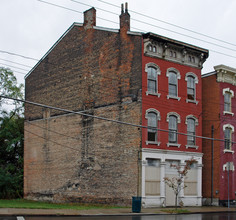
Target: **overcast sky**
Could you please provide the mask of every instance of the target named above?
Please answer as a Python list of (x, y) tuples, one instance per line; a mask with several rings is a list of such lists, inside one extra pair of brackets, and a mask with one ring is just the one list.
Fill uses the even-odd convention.
[[(120, 5), (126, 1), (118, 0), (43, 0), (46, 2), (59, 5), (74, 10), (72, 11), (50, 5), (38, 0), (0, 0), (0, 25), (1, 29), (0, 40), (0, 66), (10, 67), (15, 73), (19, 82), (24, 83), (24, 76), (38, 61), (8, 54), (13, 53), (38, 60), (42, 57), (69, 27), (75, 22), (83, 23), (83, 12), (93, 6), (97, 9), (97, 26), (112, 28), (119, 28), (119, 23)], [(201, 73), (213, 72), (215, 65), (223, 64), (231, 67), (236, 68), (236, 31), (235, 27), (236, 15), (236, 0), (144, 0), (127, 0), (128, 4), (129, 12), (131, 16), (131, 31), (151, 32), (208, 49), (210, 53), (208, 60), (205, 63)], [(17, 62), (18, 64), (11, 62)], [(191, 30), (192, 32), (186, 30)]]

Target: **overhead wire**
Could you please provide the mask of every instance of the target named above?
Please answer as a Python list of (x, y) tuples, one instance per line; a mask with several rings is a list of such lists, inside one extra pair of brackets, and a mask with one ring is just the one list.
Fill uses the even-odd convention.
[[(233, 46), (236, 46), (236, 44), (231, 43), (211, 36), (201, 33), (198, 32), (175, 24), (161, 20), (162, 19), (157, 19), (157, 18), (146, 15), (139, 12), (134, 11), (129, 9), (129, 11), (135, 14), (140, 15), (142, 16), (153, 20), (156, 21), (166, 24), (170, 25), (171, 26), (176, 27), (183, 30), (188, 31), (192, 33), (200, 35), (217, 41), (220, 42)], [(109, 2), (107, 2), (103, 0), (96, 0), (98, 1), (117, 8), (120, 8), (120, 6), (113, 4)], [(76, 0), (72, 0), (70, 1), (74, 1)]]
[[(145, 129), (152, 128), (153, 130), (153, 127), (152, 127), (141, 125), (131, 123), (117, 120), (99, 116), (89, 114), (70, 110), (57, 107), (55, 107), (34, 102), (21, 99), (14, 98), (2, 95), (0, 95), (1, 98), (8, 99), (16, 101), (21, 102), (28, 104), (33, 105), (40, 107), (56, 110), (67, 113), (71, 113), (76, 114), (82, 116), (90, 117), (91, 118), (100, 120), (107, 121), (124, 125), (140, 128), (147, 128)], [(176, 132), (177, 134), (187, 136), (192, 136), (196, 138), (199, 138), (209, 140), (221, 141), (225, 141), (226, 140), (213, 138), (207, 137), (205, 137), (197, 135), (192, 135), (180, 132)], [(170, 131), (168, 130), (156, 128), (155, 128), (157, 131), (168, 132)], [(232, 141), (231, 143), (236, 143)]]

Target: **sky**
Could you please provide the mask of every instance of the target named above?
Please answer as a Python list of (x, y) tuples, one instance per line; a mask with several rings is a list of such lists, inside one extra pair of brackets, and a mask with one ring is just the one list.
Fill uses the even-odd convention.
[(235, 23), (236, 19), (236, 0), (176, 0), (116, 0), (0, 0), (0, 25), (1, 29), (0, 40), (0, 66), (9, 67), (16, 75), (19, 83), (24, 83), (24, 77), (37, 62), (37, 60), (41, 59), (53, 45), (71, 25), (75, 22), (83, 23), (83, 11), (95, 6), (97, 13), (97, 26), (119, 29), (119, 16), (121, 11), (120, 7), (122, 3), (128, 2), (128, 7), (131, 18), (131, 31), (145, 32), (151, 32), (207, 49), (209, 50), (209, 57), (203, 66), (202, 73), (206, 73), (214, 71), (214, 66), (222, 64), (236, 68), (236, 27)]

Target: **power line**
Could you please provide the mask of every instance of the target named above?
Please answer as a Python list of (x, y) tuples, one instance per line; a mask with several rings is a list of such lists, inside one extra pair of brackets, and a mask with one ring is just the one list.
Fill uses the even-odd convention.
[[(140, 21), (136, 19), (131, 19), (148, 25), (149, 25), (154, 27), (168, 31), (176, 34), (184, 36), (190, 38), (200, 41), (220, 47), (228, 50), (235, 51), (234, 49), (219, 45), (208, 41), (204, 40), (188, 35), (175, 31), (171, 30), (151, 24), (147, 22)], [(37, 1), (51, 5), (68, 10), (76, 12), (81, 14), (82, 12), (62, 6), (55, 4), (51, 3), (41, 0), (37, 0)], [(236, 58), (236, 56), (234, 56), (223, 53), (214, 50), (208, 49), (211, 51), (215, 53), (217, 53), (226, 56), (234, 58)], [(119, 24), (120, 23), (116, 22), (106, 19), (100, 17), (96, 17), (99, 19), (110, 22), (115, 24)], [(133, 27), (133, 29), (143, 32), (147, 32), (138, 28)], [(76, 1), (72, 1), (78, 3), (80, 4), (80, 2)], [(116, 13), (110, 12), (108, 12), (114, 14)], [(89, 5), (88, 6), (92, 7), (93, 6)], [(83, 3), (81, 4), (88, 5)], [(107, 10), (102, 10), (105, 11)], [(116, 7), (118, 7), (117, 5)]]
[(2, 50), (0, 50), (0, 53), (7, 53), (7, 54), (16, 56), (21, 57), (26, 59), (30, 59), (35, 61), (39, 61), (39, 60), (34, 58), (22, 55), (10, 52)]
[[(16, 101), (21, 102), (28, 104), (33, 105), (40, 107), (51, 109), (63, 112), (77, 114), (83, 116), (89, 117), (100, 120), (107, 121), (124, 125), (140, 128), (151, 129), (153, 129), (153, 127), (146, 126), (140, 125), (135, 124), (121, 121), (107, 118), (84, 113), (61, 108), (42, 104), (29, 101), (15, 98), (8, 97), (6, 96), (0, 95), (1, 98), (8, 99)], [(198, 138), (209, 140), (220, 141), (224, 141), (226, 140), (207, 137), (206, 137), (195, 135), (188, 134), (180, 132), (176, 132), (176, 134)], [(168, 130), (156, 128), (155, 128), (157, 131), (168, 132), (170, 131)], [(231, 143), (236, 143), (236, 142), (231, 141)]]
[(0, 60), (12, 63), (16, 64), (27, 67), (32, 68), (32, 66), (27, 65), (20, 63), (11, 61), (11, 60), (4, 59), (0, 58)]
[[(167, 22), (150, 16), (143, 14), (139, 12), (134, 11), (129, 9), (130, 12), (137, 14), (150, 19), (164, 23), (174, 27), (180, 28), (180, 29), (188, 31), (193, 33), (196, 34), (212, 39), (220, 42), (225, 43), (232, 46), (236, 46), (236, 44), (231, 43), (214, 37), (201, 33), (195, 31), (178, 25)], [(106, 4), (110, 5), (117, 8), (119, 8), (121, 7), (114, 4), (107, 2), (103, 0), (96, 0)], [(74, 0), (70, 0), (72, 1)]]
[[(204, 40), (198, 38), (185, 34), (175, 31), (165, 28), (155, 25), (149, 22), (147, 22), (141, 21), (137, 19), (131, 18), (131, 20), (147, 25), (167, 31), (177, 34), (194, 39), (194, 40), (198, 40), (203, 42), (206, 43), (226, 49), (236, 52), (236, 50), (234, 49), (223, 46)], [(106, 10), (96, 7), (96, 9), (110, 13), (115, 15), (119, 15), (110, 11)], [(74, 0), (69, 0), (71, 1), (80, 4), (85, 5), (91, 7), (93, 6)], [(183, 28), (179, 26), (173, 25), (167, 22), (163, 22), (165, 23), (182, 29), (190, 31), (189, 30), (184, 28)], [(137, 14), (141, 14), (130, 10), (128, 10)], [(192, 32), (196, 33), (198, 32), (191, 31)], [(100, 1), (103, 2), (105, 3), (105, 1)], [(110, 4), (114, 6), (116, 5)], [(152, 17), (146, 16), (150, 18)], [(210, 37), (208, 36), (208, 38), (212, 38)], [(143, 14), (140, 15), (144, 16)], [(232, 45), (231, 42), (230, 45)], [(115, 6), (118, 7), (120, 6)], [(40, 1), (42, 0), (38, 0)], [(154, 20), (156, 20), (155, 18)]]
[(29, 72), (27, 71), (30, 71), (19, 67), (18, 67), (7, 64), (3, 63), (0, 63), (0, 65), (4, 65), (7, 66), (21, 70)]

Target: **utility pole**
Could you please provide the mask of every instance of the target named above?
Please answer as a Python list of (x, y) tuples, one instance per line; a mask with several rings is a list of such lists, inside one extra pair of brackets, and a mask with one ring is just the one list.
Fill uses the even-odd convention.
[(211, 205), (213, 205), (213, 181), (214, 183), (213, 179), (214, 175), (213, 173), (214, 169), (213, 165), (214, 166), (213, 162), (215, 161), (213, 161), (214, 155), (214, 139), (213, 141), (214, 137), (214, 125), (212, 125), (211, 128), (211, 139), (212, 137), (211, 144), (211, 154), (212, 152), (211, 159)]
[(229, 174), (230, 166), (230, 162), (227, 162), (227, 168), (228, 182), (228, 209), (230, 207), (229, 198)]

